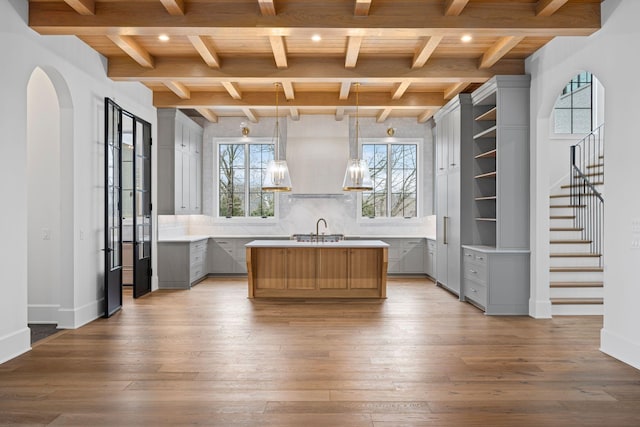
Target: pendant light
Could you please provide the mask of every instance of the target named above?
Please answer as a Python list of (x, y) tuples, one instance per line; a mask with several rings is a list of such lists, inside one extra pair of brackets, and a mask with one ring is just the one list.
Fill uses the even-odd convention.
[(266, 170), (262, 186), (262, 190), (268, 192), (286, 192), (291, 191), (291, 181), (286, 160), (280, 160), (280, 140), (279, 117), (279, 93), (280, 83), (275, 83), (276, 93), (276, 121), (273, 139), (272, 141), (274, 145), (274, 160), (269, 161)]
[[(351, 158), (348, 162), (343, 182), (343, 191), (368, 191), (373, 189), (373, 184), (366, 160), (358, 158)], [(360, 149), (359, 138), (359, 83), (355, 83), (356, 89), (356, 109), (355, 132), (355, 142), (357, 153)]]

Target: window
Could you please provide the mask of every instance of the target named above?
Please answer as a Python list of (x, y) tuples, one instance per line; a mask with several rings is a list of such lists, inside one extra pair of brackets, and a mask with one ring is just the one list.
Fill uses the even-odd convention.
[(418, 192), (417, 183), (418, 166), (417, 162), (418, 156), (417, 143), (383, 143), (379, 144), (362, 144), (363, 159), (367, 161), (373, 181), (373, 190), (362, 194), (362, 208), (361, 213), (363, 217), (395, 217), (408, 218), (417, 216), (417, 196)]
[(556, 102), (554, 109), (554, 132), (558, 134), (581, 134), (590, 133), (593, 129), (593, 86), (594, 80), (590, 72), (581, 72), (576, 76), (567, 84)]
[(218, 147), (219, 216), (228, 218), (235, 217), (273, 217), (275, 210), (274, 204), (275, 200), (273, 193), (264, 192), (261, 190), (264, 174), (267, 164), (274, 156), (274, 144), (242, 143), (220, 143)]

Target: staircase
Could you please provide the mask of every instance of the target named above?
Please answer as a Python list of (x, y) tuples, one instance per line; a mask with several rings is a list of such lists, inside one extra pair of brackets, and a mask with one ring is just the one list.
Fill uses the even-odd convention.
[(604, 176), (604, 157), (603, 153), (604, 131), (602, 126), (572, 148), (571, 159), (571, 172), (558, 192), (550, 196), (550, 293), (552, 308), (552, 315), (603, 315), (603, 280), (602, 223)]

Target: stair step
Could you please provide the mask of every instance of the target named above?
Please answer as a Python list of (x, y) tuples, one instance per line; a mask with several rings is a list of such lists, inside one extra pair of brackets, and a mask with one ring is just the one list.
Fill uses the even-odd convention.
[(604, 164), (602, 163), (598, 163), (600, 164), (595, 164), (587, 165), (587, 168), (593, 169), (594, 168), (600, 168), (604, 167)]
[(575, 219), (575, 216), (569, 215), (552, 215), (551, 214), (550, 219)]
[(550, 205), (550, 208), (584, 208), (587, 206), (585, 205)]
[(557, 281), (559, 282), (550, 282), (550, 287), (553, 288), (592, 288), (603, 287), (603, 281), (569, 281), (563, 282)]
[(601, 257), (601, 254), (585, 253), (552, 253), (551, 252), (550, 257), (554, 257), (583, 258), (597, 258)]
[(603, 298), (551, 298), (551, 304), (559, 304), (564, 305), (569, 304), (573, 305), (590, 304), (597, 304), (595, 305), (603, 304)]
[(598, 272), (604, 272), (603, 267), (550, 267), (550, 272), (583, 272), (587, 273)]
[(589, 244), (593, 242), (590, 240), (552, 240), (551, 239), (550, 244)]
[[(558, 194), (550, 195), (551, 200), (552, 199), (559, 198), (570, 198), (571, 196), (572, 195), (568, 193), (566, 194)], [(595, 197), (595, 195), (590, 193), (588, 194), (583, 194), (579, 196), (581, 197)]]
[[(586, 177), (589, 177), (600, 176), (604, 175), (604, 172), (591, 172), (589, 173), (582, 174)], [(574, 178), (580, 178), (580, 176), (578, 175), (574, 175)]]
[[(567, 184), (561, 186), (562, 189), (580, 187), (584, 185), (582, 184)], [(604, 185), (604, 183), (602, 182), (594, 182), (590, 184), (593, 186)]]
[(549, 229), (552, 232), (561, 232), (565, 231), (568, 232), (572, 232), (583, 231), (583, 228), (563, 227), (553, 227)]

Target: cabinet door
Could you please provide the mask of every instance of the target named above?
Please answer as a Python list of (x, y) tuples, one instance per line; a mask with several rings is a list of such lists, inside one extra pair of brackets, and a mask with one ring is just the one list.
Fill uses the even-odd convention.
[(446, 175), (442, 175), (437, 178), (436, 185), (436, 194), (437, 192), (436, 207), (437, 214), (436, 216), (437, 252), (442, 255), (437, 257), (436, 280), (446, 286), (448, 282), (448, 272), (447, 259), (448, 245), (444, 242), (448, 242), (447, 235), (444, 231), (449, 232), (447, 214), (448, 216), (448, 183)]
[(254, 286), (256, 290), (263, 289), (285, 289), (286, 285), (286, 249), (282, 248), (252, 248), (252, 265), (253, 275), (256, 279)]
[(209, 242), (208, 255), (210, 270), (211, 273), (220, 274), (230, 274), (234, 272), (234, 268), (233, 250), (231, 249), (231, 242), (224, 240), (218, 240), (210, 239)]
[(287, 253), (286, 269), (287, 271), (287, 289), (316, 289), (316, 262), (317, 252), (315, 248), (288, 248)]
[(400, 239), (385, 239), (383, 240), (391, 246), (388, 249), (388, 263), (387, 272), (390, 274), (397, 274), (402, 273), (402, 245), (403, 241)]
[(408, 240), (403, 243), (402, 258), (402, 273), (424, 273), (425, 249), (424, 241)]
[(447, 167), (449, 170), (460, 169), (460, 151), (461, 145), (460, 136), (460, 127), (461, 113), (460, 109), (455, 109), (448, 116), (449, 132), (448, 143), (448, 162)]
[(323, 249), (318, 249), (318, 259), (317, 272), (318, 288), (323, 289), (347, 289), (348, 285), (348, 248), (341, 248)]
[(448, 122), (445, 117), (436, 127), (436, 174), (441, 174), (446, 173), (448, 160), (448, 130), (447, 126)]
[(448, 188), (447, 209), (448, 213), (446, 254), (447, 258), (447, 287), (457, 293), (460, 291), (460, 259), (461, 255), (460, 222), (460, 173), (459, 172), (450, 172), (447, 176)]
[(190, 213), (198, 213), (199, 207), (199, 199), (198, 194), (199, 186), (198, 181), (199, 157), (192, 153), (188, 155), (189, 161), (189, 167), (188, 171), (189, 175), (189, 186), (188, 191), (189, 197), (189, 209)]
[(350, 289), (374, 289), (379, 288), (382, 274), (379, 270), (381, 263), (380, 257), (382, 256), (382, 250), (374, 248), (349, 249), (349, 263), (350, 267), (349, 276), (349, 285)]

